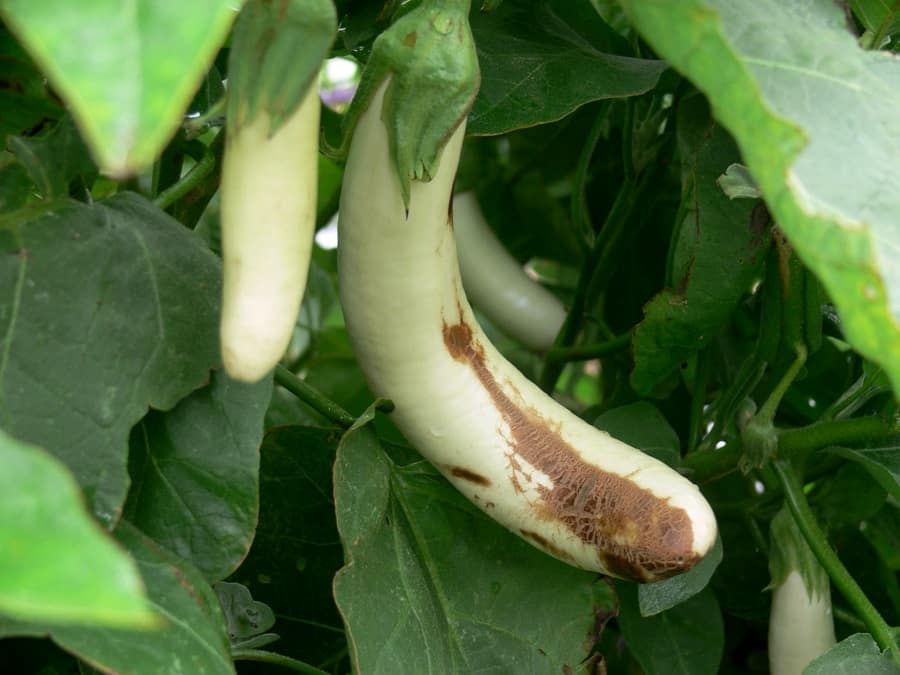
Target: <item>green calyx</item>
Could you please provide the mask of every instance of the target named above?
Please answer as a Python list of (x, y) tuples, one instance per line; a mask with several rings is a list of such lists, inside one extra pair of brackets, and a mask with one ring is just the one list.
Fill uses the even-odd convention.
[(234, 131), (251, 122), (263, 111), (271, 120), (270, 135), (296, 110), (319, 71), (323, 59), (327, 56), (337, 31), (337, 14), (332, 0), (248, 0), (236, 21), (229, 56), (227, 117), (229, 129)]
[(770, 551), (769, 568), (771, 580), (768, 588), (773, 589), (781, 585), (792, 571), (797, 571), (802, 577), (809, 597), (820, 596), (829, 589), (830, 579), (810, 548), (785, 505), (774, 517), (770, 525)]
[(741, 430), (743, 453), (738, 465), (744, 474), (752, 469), (764, 467), (775, 455), (778, 448), (778, 440), (777, 431), (772, 422), (771, 417), (756, 415)]
[(424, 0), (421, 4), (397, 20), (375, 40), (370, 58), (363, 72), (359, 87), (346, 117), (345, 146), (350, 137), (359, 115), (367, 109), (374, 93), (386, 78), (390, 78), (381, 115), (389, 134), (392, 158), (400, 182), (404, 203), (408, 205), (411, 181), (431, 181), (442, 149), (452, 133), (465, 118), (476, 96), (480, 83), (480, 74), (475, 46), (468, 20), (470, 0)]

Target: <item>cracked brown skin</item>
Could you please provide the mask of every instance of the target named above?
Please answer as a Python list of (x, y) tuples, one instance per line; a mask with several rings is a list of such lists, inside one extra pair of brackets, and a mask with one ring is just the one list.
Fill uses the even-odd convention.
[(473, 483), (479, 485), (487, 487), (492, 484), (490, 480), (487, 477), (465, 468), (457, 466), (449, 466), (448, 469), (453, 476)]
[[(534, 505), (540, 518), (560, 522), (579, 539), (594, 549), (602, 566), (615, 576), (644, 582), (660, 580), (683, 572), (694, 566), (701, 558), (693, 551), (693, 528), (688, 514), (625, 477), (601, 469), (583, 460), (575, 449), (561, 437), (560, 432), (533, 410), (524, 409), (509, 398), (486, 365), (482, 346), (473, 336), (472, 327), (461, 318), (458, 323), (442, 325), (444, 345), (453, 359), (470, 367), (502, 415), (510, 430), (511, 467), (517, 455), (546, 475), (552, 484), (552, 488), (536, 485), (542, 500)], [(570, 556), (542, 536), (524, 529), (522, 535), (553, 556), (571, 560)], [(510, 478), (515, 488), (521, 480), (532, 481), (527, 474), (518, 475), (513, 469)]]

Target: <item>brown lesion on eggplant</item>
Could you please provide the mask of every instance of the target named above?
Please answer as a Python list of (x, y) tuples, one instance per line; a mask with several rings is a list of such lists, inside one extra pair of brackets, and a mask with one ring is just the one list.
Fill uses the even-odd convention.
[[(442, 332), (445, 346), (451, 358), (470, 366), (509, 426), (511, 451), (547, 476), (552, 487), (534, 486), (542, 499), (535, 507), (540, 517), (552, 522), (560, 522), (579, 539), (596, 551), (600, 563), (614, 575), (640, 581), (660, 580), (683, 572), (694, 566), (701, 558), (694, 552), (693, 529), (690, 517), (684, 509), (678, 508), (627, 478), (601, 469), (584, 461), (576, 450), (560, 436), (560, 432), (534, 411), (523, 409), (509, 398), (486, 365), (483, 346), (476, 340), (460, 306), (458, 323), (443, 323)], [(514, 490), (522, 491), (514, 471), (511, 477)]]
[(452, 195), (455, 194), (455, 191), (456, 182), (454, 178), (453, 189), (451, 192), (451, 196), (448, 201), (447, 214), (447, 223), (452, 232), (454, 228), (453, 201)]
[(566, 551), (557, 546), (541, 535), (533, 531), (525, 529), (520, 529), (521, 536), (531, 541), (539, 547), (557, 558), (562, 560), (573, 561), (572, 556)]
[(455, 477), (481, 486), (488, 487), (492, 484), (488, 478), (476, 472), (466, 468), (458, 466), (449, 466), (448, 469), (451, 475)]

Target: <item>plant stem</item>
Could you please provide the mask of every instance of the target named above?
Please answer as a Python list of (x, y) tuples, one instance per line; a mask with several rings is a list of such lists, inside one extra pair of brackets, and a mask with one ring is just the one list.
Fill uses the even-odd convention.
[(625, 100), (625, 109), (623, 125), (622, 146), (622, 152), (623, 172), (626, 178), (630, 180), (635, 176), (635, 170), (633, 158), (634, 154), (633, 139), (634, 115), (634, 105), (632, 97)]
[(866, 625), (854, 614), (848, 610), (838, 607), (833, 607), (833, 615), (835, 619), (851, 627), (858, 632), (866, 632)]
[(881, 649), (890, 650), (895, 663), (900, 663), (900, 650), (892, 630), (844, 566), (828, 542), (808, 504), (801, 484), (792, 467), (782, 459), (772, 463), (784, 490), (786, 502), (800, 530), (814, 554), (833, 582), (865, 624)]
[(570, 220), (575, 230), (588, 236), (588, 242), (592, 239), (594, 234), (586, 208), (585, 188), (587, 181), (588, 169), (597, 144), (605, 126), (606, 116), (601, 112), (596, 117), (591, 127), (580, 152), (573, 179), (573, 188), (570, 205)]
[(834, 445), (839, 445), (848, 443), (859, 444), (882, 439), (896, 433), (897, 429), (880, 417), (875, 416), (817, 422), (804, 427), (782, 430), (778, 437), (778, 458), (786, 459), (798, 454)]
[(691, 400), (690, 421), (687, 449), (689, 453), (696, 448), (702, 436), (703, 417), (709, 371), (710, 371), (711, 354), (707, 348), (697, 354), (697, 363)]
[(296, 396), (308, 406), (332, 422), (343, 428), (349, 428), (355, 422), (355, 418), (340, 406), (326, 397), (282, 365), (278, 365), (275, 369), (274, 377), (276, 382)]
[[(634, 181), (626, 180), (621, 186), (604, 224), (581, 270), (570, 310), (552, 349), (566, 348), (571, 346), (582, 327), (584, 322), (588, 289), (596, 267), (610, 241), (614, 239), (614, 233), (623, 226), (634, 202), (635, 186)], [(562, 370), (561, 362), (547, 361), (539, 381), (539, 386), (546, 391), (552, 391)]]
[(241, 649), (232, 651), (232, 659), (235, 661), (251, 661), (267, 663), (284, 667), (284, 668), (308, 675), (328, 675), (328, 673), (304, 662), (276, 653), (263, 650), (247, 649)]
[[(778, 434), (777, 458), (787, 459), (816, 450), (834, 445), (852, 444), (857, 445), (887, 438), (897, 433), (897, 429), (878, 416), (822, 421), (803, 427), (781, 430)], [(734, 470), (741, 453), (740, 443), (731, 443), (720, 449), (706, 449), (687, 455), (684, 461), (684, 467), (689, 470), (691, 479), (701, 483), (722, 476)]]
[(217, 118), (224, 120), (225, 112), (226, 96), (222, 96), (203, 113), (196, 117), (189, 119), (182, 125), (186, 133), (188, 139), (196, 138), (204, 133), (213, 125), (213, 121)]
[(152, 202), (163, 211), (189, 192), (213, 171), (216, 165), (215, 154), (211, 151), (207, 151), (199, 162), (182, 178), (159, 194)]
[(551, 363), (559, 363), (577, 361), (583, 361), (602, 357), (622, 350), (629, 345), (632, 333), (628, 332), (603, 342), (567, 347), (551, 348), (546, 355), (546, 362)]
[(776, 387), (764, 403), (756, 415), (756, 419), (772, 421), (784, 395), (793, 383), (802, 368), (805, 364), (807, 357), (807, 347), (801, 343), (795, 346), (796, 352), (796, 357), (778, 383)]

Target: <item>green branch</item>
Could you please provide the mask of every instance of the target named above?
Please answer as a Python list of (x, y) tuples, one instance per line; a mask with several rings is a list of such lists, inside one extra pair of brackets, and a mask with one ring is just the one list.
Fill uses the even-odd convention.
[[(791, 459), (815, 450), (837, 445), (859, 445), (888, 438), (899, 432), (896, 428), (877, 415), (857, 418), (822, 421), (804, 427), (781, 430), (777, 435), (777, 447), (776, 456), (781, 459)], [(735, 470), (743, 449), (739, 443), (733, 442), (720, 449), (704, 449), (686, 456), (683, 465), (693, 481), (701, 483), (714, 479)]]
[(214, 170), (216, 165), (216, 159), (214, 151), (208, 150), (203, 157), (185, 176), (158, 195), (152, 202), (163, 211), (187, 194)]
[(340, 406), (326, 397), (282, 365), (278, 365), (275, 369), (274, 377), (276, 382), (296, 396), (307, 405), (330, 421), (346, 429), (353, 425), (355, 418)]
[(621, 351), (629, 345), (631, 338), (631, 333), (629, 332), (604, 342), (567, 347), (561, 347), (551, 348), (546, 355), (546, 362), (551, 363), (561, 363), (577, 361), (584, 361), (596, 358), (600, 358)]
[(795, 472), (787, 462), (780, 460), (773, 463), (773, 467), (783, 487), (786, 503), (793, 516), (798, 527), (821, 565), (856, 613), (861, 619), (882, 650), (890, 650), (895, 663), (900, 663), (900, 649), (891, 628), (877, 610), (842, 563), (828, 542), (811, 509)]
[[(635, 200), (635, 183), (627, 179), (621, 186), (604, 224), (589, 254), (582, 267), (570, 309), (554, 345), (550, 352), (571, 347), (582, 328), (586, 312), (586, 305), (590, 283), (594, 275), (595, 270), (607, 247), (627, 221)], [(552, 391), (563, 369), (562, 362), (547, 359), (539, 381), (539, 386), (546, 391)]]
[(267, 663), (283, 667), (290, 670), (308, 675), (328, 675), (328, 673), (315, 667), (301, 661), (276, 653), (263, 650), (245, 649), (237, 649), (232, 652), (232, 659), (235, 661), (251, 661)]

